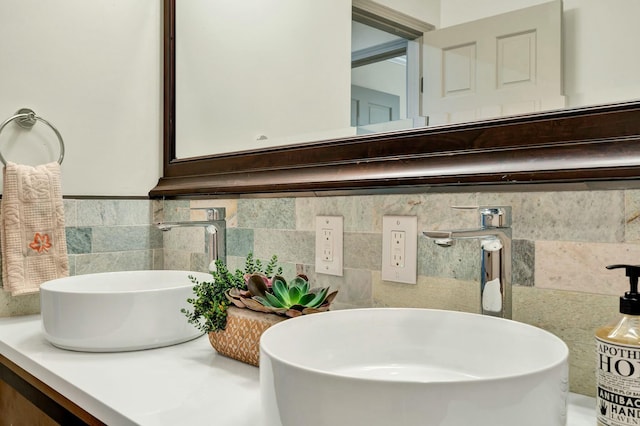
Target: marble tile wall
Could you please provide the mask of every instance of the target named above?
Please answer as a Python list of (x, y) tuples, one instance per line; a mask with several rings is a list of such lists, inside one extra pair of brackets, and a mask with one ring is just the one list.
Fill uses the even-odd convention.
[[(513, 319), (541, 327), (561, 337), (570, 347), (571, 391), (594, 395), (594, 329), (617, 317), (618, 296), (626, 290), (627, 280), (621, 271), (607, 271), (603, 266), (613, 263), (640, 263), (640, 190), (562, 192), (427, 194), (299, 198), (163, 200), (65, 200), (68, 248), (72, 274), (135, 269), (174, 269), (207, 270), (204, 230), (199, 228), (182, 228), (163, 233), (150, 224), (156, 221), (202, 220), (204, 216), (203, 207), (225, 207), (227, 211), (227, 242), (228, 262), (231, 269), (242, 267), (246, 254), (252, 252), (261, 260), (277, 254), (288, 276), (304, 271), (315, 283), (339, 290), (335, 308), (353, 308), (377, 306), (424, 307), (474, 312), (478, 311), (478, 241), (462, 241), (448, 249), (440, 248), (421, 236), (418, 245), (418, 283), (414, 285), (382, 281), (380, 276), (382, 215), (417, 215), (419, 230), (475, 227), (478, 219), (474, 212), (449, 209), (453, 205), (510, 205), (513, 209), (514, 266)], [(315, 215), (340, 215), (344, 217), (344, 277), (336, 277), (314, 273)], [(39, 309), (37, 296), (11, 297), (0, 291), (0, 316), (36, 313)]]
[[(425, 238), (418, 238), (418, 283), (414, 285), (385, 282), (380, 278), (382, 215), (417, 215), (419, 230), (475, 227), (478, 220), (475, 212), (448, 208), (454, 205), (507, 205), (513, 208), (514, 268), (513, 314), (515, 320), (541, 327), (561, 337), (570, 347), (570, 378), (572, 391), (594, 396), (594, 330), (616, 318), (618, 309), (618, 296), (626, 290), (627, 280), (622, 272), (607, 271), (604, 266), (614, 263), (640, 263), (640, 191), (611, 191), (470, 193), (357, 196), (310, 198), (288, 198), (174, 201), (165, 202), (165, 210), (187, 212), (189, 207), (226, 206), (229, 213), (228, 243), (229, 262), (232, 267), (241, 267), (245, 254), (251, 251), (264, 260), (275, 253), (290, 271), (303, 271), (318, 285), (328, 285), (340, 291), (335, 304), (338, 309), (377, 306), (424, 307), (477, 312), (479, 303), (478, 241), (461, 241), (449, 249), (440, 248)], [(337, 277), (314, 273), (314, 219), (316, 215), (340, 215), (344, 217), (344, 277)]]

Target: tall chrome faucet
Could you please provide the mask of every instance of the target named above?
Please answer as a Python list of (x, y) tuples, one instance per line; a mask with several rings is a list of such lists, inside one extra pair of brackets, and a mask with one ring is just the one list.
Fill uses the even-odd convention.
[(436, 244), (443, 247), (450, 247), (456, 239), (479, 239), (481, 243), (481, 275), (480, 279), (481, 293), (481, 310), (482, 314), (510, 319), (512, 314), (512, 298), (511, 294), (512, 278), (512, 250), (511, 227), (511, 207), (501, 206), (499, 207), (453, 207), (478, 210), (480, 215), (480, 227), (476, 229), (450, 230), (442, 231), (437, 230), (422, 232), (426, 236), (433, 239)]
[(208, 266), (211, 271), (215, 266), (215, 261), (219, 260), (226, 264), (226, 219), (225, 221), (226, 212), (226, 208), (205, 208), (206, 212), (206, 220), (202, 221), (166, 222), (160, 222), (155, 225), (162, 231), (169, 231), (174, 228), (179, 227), (204, 227), (207, 238)]

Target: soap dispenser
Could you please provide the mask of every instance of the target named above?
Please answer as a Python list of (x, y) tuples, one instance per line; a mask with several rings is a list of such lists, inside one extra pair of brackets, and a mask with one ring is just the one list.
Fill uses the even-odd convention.
[(630, 290), (620, 297), (620, 316), (615, 323), (598, 328), (595, 335), (596, 341), (596, 377), (597, 389), (596, 402), (597, 422), (598, 426), (622, 426), (637, 425), (640, 418), (640, 295), (638, 291), (638, 278), (640, 274), (640, 266), (628, 265), (609, 265), (606, 269), (625, 269), (630, 282)]

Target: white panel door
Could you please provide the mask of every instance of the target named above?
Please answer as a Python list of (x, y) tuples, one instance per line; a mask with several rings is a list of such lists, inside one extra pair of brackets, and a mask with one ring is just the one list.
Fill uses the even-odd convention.
[(422, 101), (422, 114), (429, 116), (429, 125), (460, 122), (560, 108), (566, 106), (562, 90), (562, 5), (560, 0), (555, 1), (426, 33), (423, 38), (424, 58), (424, 81)]
[(399, 119), (400, 99), (398, 95), (383, 92), (363, 87), (351, 85), (351, 125), (355, 127), (392, 121)]

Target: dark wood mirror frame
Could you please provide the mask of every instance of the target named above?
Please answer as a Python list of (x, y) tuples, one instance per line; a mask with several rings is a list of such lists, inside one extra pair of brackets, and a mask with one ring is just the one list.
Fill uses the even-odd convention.
[(229, 197), (242, 196), (323, 195), (421, 191), (443, 191), (524, 190), (548, 188), (561, 189), (597, 189), (638, 187), (640, 180), (640, 101), (549, 112), (463, 124), (346, 138), (274, 148), (176, 160), (175, 116), (175, 0), (164, 0), (164, 159), (163, 176), (150, 192), (150, 197), (210, 196)]

